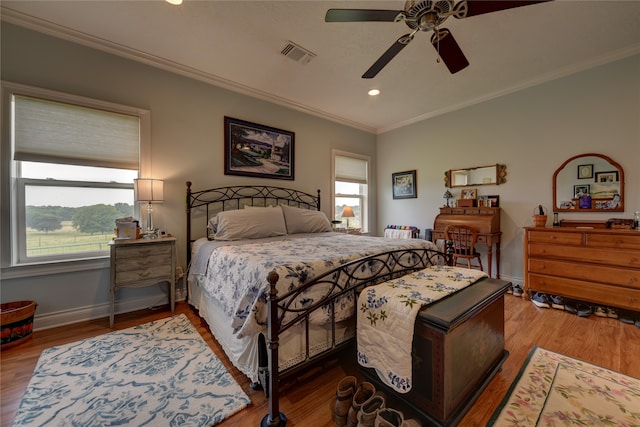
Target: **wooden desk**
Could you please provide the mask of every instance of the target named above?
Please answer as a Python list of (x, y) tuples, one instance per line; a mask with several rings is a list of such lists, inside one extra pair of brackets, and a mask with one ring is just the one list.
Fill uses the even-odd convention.
[(485, 244), (487, 247), (488, 275), (492, 278), (492, 265), (493, 247), (495, 244), (496, 264), (496, 278), (500, 279), (500, 242), (501, 238), (500, 223), (500, 208), (480, 207), (462, 207), (454, 208), (442, 207), (439, 214), (435, 220), (433, 230), (433, 238), (435, 242), (437, 239), (445, 240), (444, 229), (451, 224), (472, 226), (479, 230), (478, 241), (479, 244)]

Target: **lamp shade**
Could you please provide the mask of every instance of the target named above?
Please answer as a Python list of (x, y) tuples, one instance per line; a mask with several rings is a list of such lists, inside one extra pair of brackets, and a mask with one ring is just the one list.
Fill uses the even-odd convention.
[(163, 193), (163, 187), (164, 181), (162, 180), (147, 178), (134, 179), (135, 196), (137, 201), (142, 202), (161, 202), (164, 200)]
[(448, 199), (453, 198), (453, 194), (447, 189), (443, 196), (443, 198), (444, 198)]
[(355, 217), (355, 215), (351, 206), (345, 206), (345, 207), (342, 212), (341, 217), (345, 218), (354, 217)]

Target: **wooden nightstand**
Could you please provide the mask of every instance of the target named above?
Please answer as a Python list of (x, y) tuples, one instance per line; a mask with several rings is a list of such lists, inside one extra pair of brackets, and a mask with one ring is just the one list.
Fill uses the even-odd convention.
[(175, 274), (176, 264), (175, 237), (148, 240), (144, 239), (128, 240), (113, 240), (109, 243), (111, 256), (110, 261), (110, 328), (114, 323), (115, 301), (115, 294), (122, 287), (145, 287), (165, 281), (169, 283), (169, 299), (172, 313), (175, 307)]

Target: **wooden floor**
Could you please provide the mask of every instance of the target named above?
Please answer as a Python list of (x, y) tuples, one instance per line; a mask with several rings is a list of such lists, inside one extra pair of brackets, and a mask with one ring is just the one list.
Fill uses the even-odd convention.
[[(538, 308), (528, 301), (506, 294), (505, 315), (506, 348), (511, 353), (502, 368), (462, 420), (460, 426), (484, 426), (503, 398), (530, 350), (535, 345), (636, 377), (640, 379), (640, 328), (612, 319), (595, 317), (583, 318), (559, 310)], [(32, 340), (1, 352), (1, 426), (10, 426), (42, 349), (110, 332), (108, 318), (63, 327), (34, 332)], [(331, 413), (336, 384), (345, 375), (358, 375), (354, 362), (343, 358), (332, 361), (303, 378), (292, 379), (283, 384), (281, 398), (281, 410), (289, 419), (288, 426), (332, 426)], [(249, 380), (232, 366), (194, 310), (185, 302), (176, 305), (176, 313), (185, 313), (218, 357), (222, 359), (252, 401), (251, 406), (221, 423), (220, 427), (240, 427), (257, 426), (268, 411), (267, 402), (262, 392), (249, 389)], [(123, 329), (170, 315), (168, 308), (153, 311), (148, 310), (116, 316), (115, 329)], [(397, 402), (395, 409), (404, 410)]]

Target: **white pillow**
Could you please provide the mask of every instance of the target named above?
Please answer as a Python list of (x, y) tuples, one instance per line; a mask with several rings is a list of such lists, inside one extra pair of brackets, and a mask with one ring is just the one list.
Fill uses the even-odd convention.
[(317, 211), (289, 206), (281, 205), (281, 208), (284, 214), (284, 218), (286, 223), (287, 234), (328, 232), (332, 231), (331, 225), (326, 215), (321, 211)]
[(219, 212), (217, 216), (217, 230), (215, 234), (215, 240), (232, 240), (253, 239), (285, 235), (287, 231), (282, 210), (278, 208), (253, 208), (251, 209), (245, 209)]

